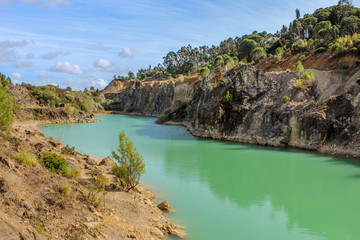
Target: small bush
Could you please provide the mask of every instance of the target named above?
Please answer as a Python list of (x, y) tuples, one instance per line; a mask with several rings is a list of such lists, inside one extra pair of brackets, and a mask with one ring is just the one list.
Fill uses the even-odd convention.
[(229, 90), (225, 93), (227, 94), (224, 96), (224, 103), (230, 105), (232, 105), (232, 97)]
[(327, 51), (325, 47), (320, 47), (316, 49), (317, 54), (318, 53), (322, 53)]
[(61, 153), (64, 154), (69, 154), (74, 155), (75, 153), (75, 147), (71, 147), (67, 144), (66, 146), (61, 149)]
[(306, 81), (306, 82), (310, 82), (315, 80), (314, 73), (311, 71), (307, 71), (303, 73), (302, 74), (300, 78)]
[(306, 59), (305, 55), (301, 55), (299, 58), (300, 61), (302, 62), (306, 60)]
[(44, 153), (41, 157), (42, 160), (45, 167), (58, 174), (62, 174), (64, 176), (68, 178), (74, 178), (78, 176), (78, 171), (74, 168), (69, 167), (66, 161), (59, 155), (55, 153)]
[(12, 156), (23, 165), (28, 166), (35, 166), (39, 165), (39, 162), (37, 156), (33, 153), (24, 150), (19, 152), (13, 153), (13, 155)]
[(285, 103), (289, 101), (290, 101), (290, 97), (288, 95), (284, 95), (282, 98), (282, 101)]
[(183, 74), (180, 74), (178, 78), (180, 82), (184, 82), (185, 79)]
[(297, 88), (301, 88), (305, 86), (305, 84), (303, 80), (302, 79), (298, 79), (295, 83), (294, 87)]
[(200, 73), (202, 78), (204, 78), (210, 74), (210, 69), (208, 67), (204, 67), (200, 69)]
[(315, 79), (314, 75), (312, 71), (307, 71), (303, 73), (302, 73), (301, 77), (296, 82), (294, 86), (296, 88), (301, 88), (307, 85), (308, 85), (314, 81)]
[(303, 71), (304, 69), (304, 67), (301, 61), (299, 59), (294, 66), (293, 69), (295, 71)]
[(138, 153), (131, 140), (126, 137), (123, 130), (119, 135), (119, 148), (117, 149), (117, 153), (114, 151), (112, 151), (112, 155), (114, 159), (116, 159), (120, 166), (114, 165), (112, 171), (115, 176), (120, 180), (121, 180), (125, 183), (127, 192), (138, 185), (140, 177), (145, 171), (145, 164), (142, 156)]
[(68, 196), (72, 190), (71, 186), (67, 183), (65, 182), (61, 184), (58, 190), (58, 191), (61, 195)]
[(356, 80), (357, 84), (359, 84), (360, 86), (360, 78), (359, 78)]

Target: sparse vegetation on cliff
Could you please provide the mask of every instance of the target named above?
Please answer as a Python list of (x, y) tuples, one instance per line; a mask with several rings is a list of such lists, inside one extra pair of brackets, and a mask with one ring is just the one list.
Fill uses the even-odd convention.
[(64, 176), (68, 178), (74, 178), (78, 176), (78, 171), (74, 168), (69, 166), (67, 162), (59, 155), (55, 153), (45, 153), (43, 154), (42, 154), (41, 158), (45, 167), (54, 172), (58, 174), (62, 174)]
[(14, 108), (13, 103), (8, 93), (6, 88), (3, 84), (7, 85), (11, 83), (11, 80), (10, 82), (6, 80), (5, 76), (0, 73), (1, 74), (0, 93), (0, 134), (3, 134), (8, 135), (10, 132), (12, 123), (13, 123), (15, 117), (14, 116)]

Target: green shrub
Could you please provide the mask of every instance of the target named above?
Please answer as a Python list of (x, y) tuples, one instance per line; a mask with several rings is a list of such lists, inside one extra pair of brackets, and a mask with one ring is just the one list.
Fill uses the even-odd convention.
[(207, 67), (203, 67), (201, 68), (200, 69), (200, 73), (202, 78), (203, 78), (207, 77), (210, 73), (210, 69)]
[(313, 71), (307, 71), (303, 72), (300, 78), (307, 82), (310, 82), (315, 80), (315, 77)]
[(229, 90), (225, 93), (227, 94), (224, 96), (224, 103), (230, 105), (232, 105), (232, 97)]
[(322, 53), (327, 51), (328, 50), (324, 47), (320, 47), (316, 49), (317, 54), (318, 53)]
[(303, 71), (304, 69), (304, 67), (301, 61), (299, 59), (294, 66), (293, 69), (295, 71)]
[(66, 146), (61, 149), (61, 153), (64, 154), (69, 154), (74, 155), (75, 153), (75, 147), (71, 147), (67, 144)]
[(284, 95), (282, 98), (282, 101), (285, 103), (289, 101), (290, 101), (290, 97), (288, 95)]
[(41, 157), (42, 160), (45, 167), (54, 172), (58, 174), (62, 174), (64, 176), (68, 178), (74, 178), (78, 176), (78, 171), (74, 168), (69, 167), (66, 161), (59, 155), (55, 153), (44, 153)]
[(11, 127), (15, 117), (14, 116), (14, 110), (13, 103), (5, 87), (3, 87), (0, 83), (0, 134), (4, 133), (7, 135), (11, 134), (10, 133)]
[(357, 84), (359, 84), (360, 86), (360, 78), (359, 78), (356, 80)]
[(252, 51), (251, 55), (251, 59), (256, 63), (257, 63), (261, 60), (266, 57), (266, 51), (261, 47), (257, 47)]
[(305, 71), (307, 72), (303, 72), (300, 78), (300, 79), (297, 80), (294, 86), (296, 88), (301, 88), (307, 85), (308, 85), (314, 81), (315, 79), (314, 75), (312, 71)]
[(180, 82), (184, 82), (185, 79), (183, 74), (180, 74), (178, 78)]
[(333, 52), (338, 51), (342, 52), (340, 51), (344, 51), (343, 50), (342, 46), (338, 43), (337, 42), (331, 45), (331, 51)]
[(303, 62), (303, 61), (307, 60), (306, 59), (305, 55), (301, 55), (299, 58), (299, 61)]
[(12, 157), (18, 161), (23, 165), (28, 166), (35, 166), (39, 165), (39, 162), (37, 156), (33, 153), (23, 150), (19, 152), (17, 152), (12, 154)]
[(145, 164), (143, 161), (143, 157), (138, 153), (131, 140), (126, 137), (123, 130), (119, 135), (119, 147), (117, 150), (118, 153), (112, 150), (112, 157), (118, 161), (119, 165), (114, 165), (112, 171), (112, 172), (117, 178), (121, 180), (125, 183), (127, 192), (138, 185), (140, 177), (145, 171)]

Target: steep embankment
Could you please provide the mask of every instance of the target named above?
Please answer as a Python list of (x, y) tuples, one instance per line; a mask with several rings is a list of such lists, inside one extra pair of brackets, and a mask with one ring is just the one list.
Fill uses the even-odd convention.
[[(133, 190), (125, 192), (122, 185), (111, 173), (114, 162), (108, 157), (102, 160), (70, 149), (54, 139), (45, 137), (37, 125), (41, 123), (62, 122), (91, 122), (97, 119), (89, 118), (72, 107), (65, 107), (51, 108), (38, 105), (37, 101), (30, 97), (27, 89), (19, 86), (15, 86), (10, 88), (10, 93), (14, 98), (17, 105), (17, 117), (9, 136), (0, 136), (0, 239), (136, 239), (162, 239), (167, 235), (177, 235), (184, 238), (184, 234), (176, 230), (176, 226), (163, 216), (160, 208), (154, 203), (156, 196), (147, 189), (139, 185)], [(45, 154), (57, 154), (78, 173), (71, 172), (71, 176), (53, 172), (46, 167), (41, 157)], [(105, 192), (98, 187), (97, 176), (106, 176), (109, 180)], [(54, 165), (60, 167), (60, 162), (55, 162)]]
[[(360, 101), (360, 85), (355, 82), (360, 76), (360, 72), (328, 71), (313, 70), (316, 79), (297, 89), (294, 85), (301, 76), (300, 72), (263, 72), (245, 64), (228, 71), (219, 68), (214, 71), (206, 78), (191, 85), (178, 82), (138, 82), (132, 81), (123, 83), (123, 88), (119, 88), (116, 93), (104, 92), (105, 98), (112, 99), (116, 96), (114, 103), (109, 105), (109, 109), (120, 111), (132, 111), (146, 115), (158, 116), (168, 108), (167, 115), (171, 119), (171, 113), (176, 114), (181, 103), (188, 102), (183, 123), (193, 135), (204, 137), (279, 147), (293, 147), (319, 151), (325, 153), (360, 157), (360, 123), (359, 119)], [(223, 100), (228, 90), (232, 101)]]

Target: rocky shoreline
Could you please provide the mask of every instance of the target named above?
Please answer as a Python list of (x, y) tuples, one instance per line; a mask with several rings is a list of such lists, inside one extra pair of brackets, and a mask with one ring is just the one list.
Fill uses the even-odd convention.
[[(360, 158), (360, 86), (357, 80), (360, 76), (360, 72), (308, 70), (314, 74), (314, 80), (298, 88), (294, 85), (300, 79), (303, 73), (290, 71), (278, 72), (264, 72), (248, 65), (243, 65), (230, 70), (222, 68), (215, 69), (208, 77), (190, 83), (186, 82), (141, 82), (131, 81), (125, 82), (113, 81), (102, 93), (105, 99), (111, 102), (108, 106), (108, 110), (147, 116), (164, 116), (168, 124), (183, 124), (194, 136), (237, 142), (284, 148), (295, 148), (313, 151), (338, 156)], [(227, 102), (223, 99), (228, 92), (232, 101)]]
[[(77, 152), (70, 154), (62, 153), (63, 145), (54, 139), (45, 137), (39, 128), (40, 124), (55, 122), (46, 118), (42, 120), (25, 120), (14, 122), (11, 141), (1, 139), (1, 145), (6, 147), (0, 153), (0, 239), (7, 239), (155, 239), (162, 239), (167, 235), (175, 235), (181, 238), (185, 237), (182, 227), (176, 226), (163, 216), (163, 212), (155, 203), (157, 197), (148, 189), (140, 185), (128, 193), (123, 191), (110, 172), (114, 162), (108, 157), (102, 160), (95, 157)], [(40, 165), (31, 167), (25, 166), (13, 158), (13, 153), (22, 150), (33, 152), (38, 156), (45, 152), (56, 153), (60, 155), (72, 166), (78, 170), (79, 176), (75, 179), (69, 179), (48, 170)], [(111, 180), (104, 203), (97, 206), (89, 196), (96, 196), (96, 199), (101, 199), (101, 194), (94, 194), (91, 189), (96, 175), (102, 173)], [(95, 122), (96, 118), (75, 118), (59, 119), (55, 123)], [(69, 188), (70, 193), (65, 193), (60, 190), (65, 183)]]

